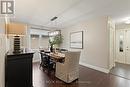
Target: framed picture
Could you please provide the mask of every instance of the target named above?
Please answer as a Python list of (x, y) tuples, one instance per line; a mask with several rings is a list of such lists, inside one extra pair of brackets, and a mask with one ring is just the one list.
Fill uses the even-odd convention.
[(71, 32), (70, 35), (70, 48), (72, 48), (83, 49), (83, 31), (79, 31), (77, 32)]

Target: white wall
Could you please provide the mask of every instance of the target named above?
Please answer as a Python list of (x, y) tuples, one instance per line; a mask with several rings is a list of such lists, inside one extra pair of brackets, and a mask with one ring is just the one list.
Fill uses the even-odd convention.
[(4, 76), (5, 72), (5, 68), (4, 70), (5, 64), (5, 57), (6, 47), (5, 42), (6, 44), (6, 36), (2, 34), (0, 34), (0, 87), (4, 87), (4, 78), (5, 74)]
[(109, 33), (107, 28), (107, 24), (108, 18), (106, 17), (96, 17), (98, 18), (94, 18), (90, 20), (86, 21), (83, 22), (74, 26), (67, 28), (61, 30), (63, 37), (64, 38), (63, 43), (61, 47), (64, 48), (66, 48), (72, 50), (80, 50), (78, 49), (71, 49), (70, 46), (70, 32), (81, 31), (83, 31), (84, 35), (84, 41), (83, 45), (84, 47), (85, 48), (81, 49), (81, 53), (80, 62), (85, 65), (88, 66), (92, 67), (93, 68), (98, 68), (102, 71), (107, 72), (107, 71), (109, 68)]
[(0, 34), (6, 33), (5, 32), (5, 26), (4, 22), (5, 22), (4, 18), (0, 18)]
[(6, 42), (6, 38), (4, 34), (5, 32), (5, 28), (3, 27), (5, 27), (4, 23), (4, 19), (1, 18), (0, 21), (0, 87), (5, 87), (4, 84), (4, 68), (5, 64), (4, 60), (5, 62), (5, 57), (6, 45), (5, 40)]

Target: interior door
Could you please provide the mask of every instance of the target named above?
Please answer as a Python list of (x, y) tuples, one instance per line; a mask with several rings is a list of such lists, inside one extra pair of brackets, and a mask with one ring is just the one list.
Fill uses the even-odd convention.
[(126, 63), (129, 64), (130, 64), (130, 30), (126, 30)]
[(125, 31), (123, 30), (116, 30), (116, 62), (122, 63), (126, 63), (125, 60), (126, 62), (125, 55)]

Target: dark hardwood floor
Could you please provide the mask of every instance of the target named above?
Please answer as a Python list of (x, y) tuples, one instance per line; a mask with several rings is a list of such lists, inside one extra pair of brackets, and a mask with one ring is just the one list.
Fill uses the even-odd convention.
[(79, 79), (75, 81), (70, 84), (67, 84), (61, 81), (55, 77), (53, 71), (52, 73), (44, 72), (43, 73), (42, 69), (39, 69), (39, 63), (34, 63), (33, 66), (33, 86), (36, 87), (130, 87), (130, 80), (123, 78), (110, 74), (106, 74), (92, 69), (82, 66), (80, 66), (80, 75)]
[(130, 80), (130, 65), (128, 64), (116, 63), (116, 66), (112, 68), (110, 72), (111, 74), (119, 76)]

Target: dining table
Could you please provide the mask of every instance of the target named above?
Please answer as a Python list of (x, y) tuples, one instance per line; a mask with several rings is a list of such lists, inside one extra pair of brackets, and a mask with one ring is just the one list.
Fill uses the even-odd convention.
[(65, 54), (58, 52), (42, 52), (43, 54), (47, 56), (54, 61), (57, 62), (63, 63), (65, 59)]

